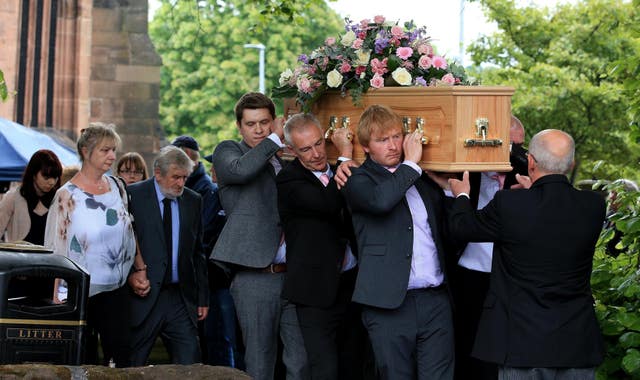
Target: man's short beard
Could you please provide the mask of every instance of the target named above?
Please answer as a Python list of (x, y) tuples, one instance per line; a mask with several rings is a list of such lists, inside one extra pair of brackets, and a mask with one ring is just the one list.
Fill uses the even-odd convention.
[(184, 186), (178, 195), (173, 195), (173, 193), (164, 188), (160, 186), (161, 193), (165, 196), (164, 197), (171, 199), (175, 199), (183, 194), (184, 190)]

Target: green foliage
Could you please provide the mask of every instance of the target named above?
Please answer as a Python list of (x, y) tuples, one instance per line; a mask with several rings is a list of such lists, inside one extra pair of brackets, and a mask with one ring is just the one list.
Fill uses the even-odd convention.
[[(514, 0), (480, 0), (488, 18), (496, 22), (500, 30), (492, 35), (482, 37), (468, 48), (475, 65), (484, 65), (477, 73), (484, 85), (494, 84), (507, 85), (517, 88), (513, 100), (513, 111), (524, 123), (529, 136), (543, 129), (550, 128), (563, 129), (576, 139), (578, 178), (617, 178), (621, 175), (638, 180), (637, 164), (640, 157), (637, 138), (640, 134), (632, 134), (629, 111), (632, 103), (640, 104), (639, 95), (629, 96), (629, 91), (640, 89), (638, 62), (640, 55), (637, 33), (638, 26), (635, 7), (630, 3), (620, 0), (589, 0), (565, 3), (554, 8), (517, 7)], [(597, 159), (604, 162), (596, 173), (592, 169)], [(619, 62), (632, 62), (636, 65), (622, 67)], [(627, 93), (623, 84), (628, 80)]]
[(4, 79), (4, 75), (2, 70), (0, 70), (0, 101), (6, 101), (6, 100), (8, 96), (8, 91), (5, 80)]
[[(606, 350), (605, 362), (598, 369), (598, 379), (640, 379), (640, 200), (637, 192), (625, 192), (617, 182), (603, 187), (607, 191), (613, 191), (617, 194), (615, 206), (618, 210), (614, 213), (611, 206), (608, 227), (603, 230), (594, 259), (594, 266), (591, 283), (596, 304), (596, 311), (605, 340)], [(615, 236), (616, 229), (623, 235), (615, 247), (623, 252), (616, 257), (607, 254), (605, 247)]]
[[(181, 134), (190, 134), (194, 136), (207, 154), (221, 140), (238, 138), (233, 108), (238, 98), (245, 92), (258, 90), (259, 76), (259, 53), (257, 49), (245, 49), (242, 45), (261, 43), (265, 45), (265, 87), (269, 88), (278, 82), (280, 72), (294, 64), (298, 54), (321, 44), (327, 35), (334, 35), (341, 29), (341, 19), (321, 1), (301, 4), (296, 8), (295, 23), (276, 15), (270, 17), (270, 22), (262, 24), (263, 9), (262, 2), (230, 1), (221, 2), (216, 0), (196, 1), (163, 0), (148, 29), (152, 39), (163, 61), (160, 110), (161, 121), (169, 138)], [(253, 26), (262, 25), (260, 32)]]
[[(256, 2), (261, 9), (258, 18), (258, 24), (253, 26), (258, 30), (263, 31), (265, 26), (275, 19), (283, 19), (289, 22), (293, 22), (297, 24), (304, 24), (304, 19), (303, 14), (308, 11), (314, 6), (321, 6), (325, 4), (325, 0), (308, 0), (304, 1), (294, 0), (260, 0)], [(332, 2), (336, 0), (328, 0)]]

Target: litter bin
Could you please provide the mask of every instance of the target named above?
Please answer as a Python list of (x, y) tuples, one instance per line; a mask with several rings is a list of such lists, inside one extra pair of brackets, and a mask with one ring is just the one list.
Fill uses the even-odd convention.
[[(82, 268), (66, 257), (56, 255), (40, 246), (1, 243), (0, 248), (0, 364), (12, 364), (30, 362), (70, 365), (81, 365), (84, 359), (83, 349), (86, 331), (86, 309), (89, 287), (89, 274)], [(67, 302), (60, 305), (52, 302), (54, 279), (61, 279), (66, 282), (67, 292)]]

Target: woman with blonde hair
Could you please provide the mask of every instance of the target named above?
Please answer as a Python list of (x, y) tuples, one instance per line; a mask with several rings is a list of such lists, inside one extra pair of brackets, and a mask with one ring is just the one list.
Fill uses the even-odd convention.
[[(48, 217), (44, 244), (58, 254), (67, 256), (86, 269), (90, 274), (87, 326), (91, 337), (99, 333), (104, 356), (100, 364), (106, 365), (112, 358), (118, 367), (128, 366), (130, 358), (129, 322), (130, 318), (126, 281), (134, 259), (136, 245), (131, 219), (128, 212), (128, 200), (123, 182), (106, 174), (113, 165), (120, 140), (112, 125), (93, 123), (82, 131), (77, 143), (78, 153), (82, 162), (80, 171), (58, 190)], [(97, 363), (97, 339), (92, 339), (86, 352), (88, 363)], [(63, 302), (59, 297), (60, 280), (56, 280), (53, 302)]]

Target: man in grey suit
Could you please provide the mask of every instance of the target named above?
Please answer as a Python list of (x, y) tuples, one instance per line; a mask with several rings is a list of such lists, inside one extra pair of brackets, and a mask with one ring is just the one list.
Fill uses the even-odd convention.
[(374, 105), (366, 109), (361, 117), (357, 131), (358, 138), (368, 156), (360, 167), (354, 169), (343, 190), (347, 203), (350, 208), (359, 251), (359, 269), (352, 301), (363, 304), (362, 318), (371, 340), (377, 367), (382, 379), (452, 379), (454, 370), (454, 341), (450, 297), (446, 284), (445, 261), (446, 243), (443, 238), (445, 197), (439, 186), (425, 174), (417, 164), (422, 155), (421, 134), (414, 132), (404, 137), (400, 118), (390, 109), (384, 106)]
[(160, 334), (174, 364), (189, 364), (200, 362), (197, 321), (205, 319), (208, 311), (208, 293), (206, 261), (202, 247), (201, 196), (183, 186), (193, 167), (193, 163), (181, 149), (169, 145), (161, 150), (154, 163), (154, 177), (132, 185), (127, 189), (130, 195), (130, 211), (134, 218), (139, 251), (136, 256), (129, 282), (135, 294), (132, 298), (133, 355), (132, 362), (134, 366), (145, 365), (154, 343)]
[(273, 379), (278, 349), (278, 336), (283, 340), (283, 361), (286, 367), (287, 379), (308, 379), (307, 359), (294, 305), (281, 298), (282, 288), (286, 267), (285, 246), (277, 206), (277, 193), (275, 176), (283, 166), (276, 153), (283, 147), (283, 120), (275, 117), (275, 106), (269, 98), (260, 93), (247, 93), (240, 98), (235, 107), (235, 114), (242, 141), (223, 141), (216, 147), (213, 163), (218, 179), (220, 199), (227, 216), (227, 221), (212, 252), (212, 258), (232, 265), (237, 271), (230, 287), (244, 340), (246, 370), (254, 379)]

